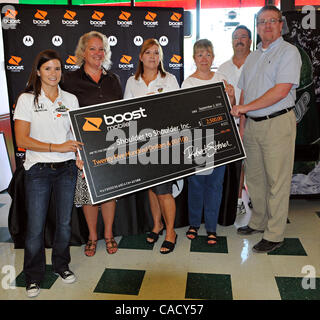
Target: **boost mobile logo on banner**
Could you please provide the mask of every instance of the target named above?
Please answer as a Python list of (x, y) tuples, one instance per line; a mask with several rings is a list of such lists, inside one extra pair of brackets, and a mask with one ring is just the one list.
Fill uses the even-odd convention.
[(169, 25), (169, 26), (173, 27), (178, 28), (184, 24), (182, 23), (184, 22), (180, 21), (182, 17), (182, 14), (174, 12), (173, 13), (170, 18)]
[(102, 118), (92, 118), (90, 117), (85, 118), (86, 121), (83, 127), (83, 131), (101, 131), (101, 129), (99, 129), (102, 122)]
[(77, 14), (76, 12), (70, 10), (66, 10), (66, 11), (63, 17), (65, 19), (62, 19), (62, 24), (67, 26), (69, 27), (73, 27), (79, 23), (77, 19), (76, 21), (75, 18)]
[(170, 60), (169, 67), (176, 70), (181, 68), (183, 67), (183, 63), (180, 63), (182, 58), (182, 57), (176, 54), (173, 54), (172, 58)]
[(49, 19), (46, 19), (46, 17), (48, 13), (45, 11), (37, 9), (37, 11), (33, 17), (37, 19), (33, 19), (33, 24), (37, 25), (38, 26), (45, 26), (51, 23)]
[(2, 20), (2, 25), (3, 29), (15, 29), (17, 24), (20, 24), (22, 20), (18, 19), (17, 20), (18, 11), (15, 10), (13, 6), (7, 5), (2, 8), (2, 13), (4, 13), (4, 16)]
[(132, 69), (134, 68), (132, 67), (134, 67), (132, 63), (130, 63), (132, 59), (132, 57), (127, 55), (122, 55), (122, 59), (121, 57), (120, 62), (118, 66), (119, 66), (119, 69), (126, 70), (126, 71)]
[(147, 12), (146, 16), (145, 17), (145, 21), (143, 21), (143, 24), (148, 27), (153, 27), (158, 26), (158, 21), (155, 21), (155, 19), (157, 16), (157, 14), (152, 12)]
[(75, 56), (69, 55), (67, 59), (66, 58), (66, 63), (68, 63), (64, 66), (66, 70), (72, 71), (76, 70), (80, 68), (78, 65), (76, 65), (77, 60)]
[(7, 66), (7, 70), (11, 71), (12, 72), (19, 72), (24, 70), (24, 66), (22, 65), (20, 65), (22, 58), (17, 56), (11, 56), (8, 62), (10, 64), (8, 65)]
[(127, 27), (132, 26), (133, 22), (128, 19), (131, 17), (131, 13), (125, 11), (121, 11), (121, 15), (120, 13), (119, 18), (117, 21), (117, 25), (118, 25), (122, 27)]
[(91, 17), (93, 19), (91, 20), (90, 21), (90, 25), (93, 25), (95, 27), (101, 27), (106, 25), (106, 21), (102, 19), (105, 13), (94, 10), (94, 11)]

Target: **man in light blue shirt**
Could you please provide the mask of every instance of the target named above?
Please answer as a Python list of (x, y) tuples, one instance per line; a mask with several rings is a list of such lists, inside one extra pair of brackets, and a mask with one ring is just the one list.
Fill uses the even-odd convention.
[(247, 156), (245, 163), (247, 183), (253, 206), (253, 212), (248, 226), (237, 229), (239, 234), (248, 235), (259, 232), (264, 233), (262, 240), (253, 247), (253, 252), (269, 252), (281, 246), (283, 242), (288, 212), (291, 181), (293, 167), (296, 130), (296, 122), (293, 110), (295, 103), (295, 90), (299, 84), (301, 64), (300, 54), (296, 47), (283, 40), (281, 33), (283, 24), (281, 12), (274, 6), (265, 6), (257, 13), (257, 32), (262, 40), (256, 51), (252, 52), (246, 60), (238, 85), (241, 90), (240, 103), (232, 108), (231, 114), (240, 117), (240, 130)]

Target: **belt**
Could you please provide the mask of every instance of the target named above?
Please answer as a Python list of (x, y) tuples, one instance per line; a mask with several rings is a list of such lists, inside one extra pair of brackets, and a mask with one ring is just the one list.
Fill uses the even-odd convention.
[(286, 108), (280, 111), (270, 114), (266, 116), (258, 117), (250, 117), (246, 115), (244, 116), (247, 118), (251, 119), (255, 121), (261, 121), (273, 118), (284, 114), (292, 110), (295, 107), (288, 107), (290, 108)]
[(62, 162), (43, 163), (37, 163), (38, 166), (42, 168), (45, 167), (52, 168), (50, 169), (55, 169), (63, 167), (68, 165), (69, 164), (70, 164), (75, 161), (75, 160), (70, 159), (72, 160), (69, 160)]

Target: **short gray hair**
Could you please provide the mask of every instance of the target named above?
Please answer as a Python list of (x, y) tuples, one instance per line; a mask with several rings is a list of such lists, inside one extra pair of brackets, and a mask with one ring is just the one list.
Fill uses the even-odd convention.
[(197, 50), (203, 49), (212, 51), (213, 56), (214, 54), (213, 46), (211, 41), (207, 39), (200, 39), (194, 43), (193, 50), (193, 58), (195, 55)]

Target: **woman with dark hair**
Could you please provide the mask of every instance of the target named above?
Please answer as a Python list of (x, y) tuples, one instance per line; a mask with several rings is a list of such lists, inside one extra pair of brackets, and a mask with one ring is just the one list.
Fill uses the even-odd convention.
[[(134, 76), (130, 77), (127, 82), (124, 95), (124, 98), (129, 98), (164, 92), (179, 89), (179, 86), (175, 76), (165, 71), (163, 65), (163, 54), (162, 49), (159, 43), (156, 39), (147, 39), (143, 44), (140, 51), (138, 67)], [(172, 195), (172, 190), (173, 182), (168, 182), (149, 189), (149, 199), (154, 225), (152, 230), (147, 236), (146, 241), (154, 244), (162, 233), (164, 228), (161, 216), (163, 216), (166, 227), (166, 236), (159, 253), (166, 254), (172, 252), (175, 246), (177, 235), (174, 229), (174, 225), (176, 210), (175, 201)]]
[(45, 260), (44, 229), (51, 192), (54, 193), (56, 205), (56, 228), (52, 251), (52, 259), (53, 271), (61, 276), (64, 283), (73, 283), (76, 279), (73, 272), (69, 270), (70, 256), (69, 242), (71, 235), (71, 216), (77, 172), (75, 157), (77, 148), (81, 148), (82, 142), (74, 141), (67, 112), (79, 107), (77, 97), (60, 89), (59, 84), (62, 73), (62, 62), (57, 52), (53, 50), (46, 50), (39, 53), (35, 59), (26, 89), (18, 98), (14, 114), (15, 126), (15, 134), (17, 146), (26, 149), (26, 158), (24, 163), (25, 173), (25, 193), (27, 213), (27, 224), (24, 257), (24, 267), (27, 295), (32, 298), (40, 293), (40, 285), (45, 273)]
[[(121, 85), (118, 76), (109, 71), (111, 64), (111, 51), (106, 36), (96, 31), (92, 31), (81, 36), (79, 40), (75, 53), (77, 60), (77, 64), (81, 67), (76, 71), (66, 73), (64, 77), (63, 89), (74, 94), (78, 98), (80, 107), (98, 104), (121, 99), (123, 97)], [(88, 240), (84, 251), (86, 256), (91, 257), (95, 255), (98, 238), (97, 231), (97, 226), (99, 205), (92, 205), (87, 185), (81, 170), (79, 170), (78, 175), (74, 203), (78, 206), (82, 206), (89, 232)], [(111, 200), (100, 204), (104, 225), (104, 234), (106, 249), (109, 254), (115, 253), (118, 249), (117, 243), (113, 236), (113, 227), (116, 205), (116, 200)]]

